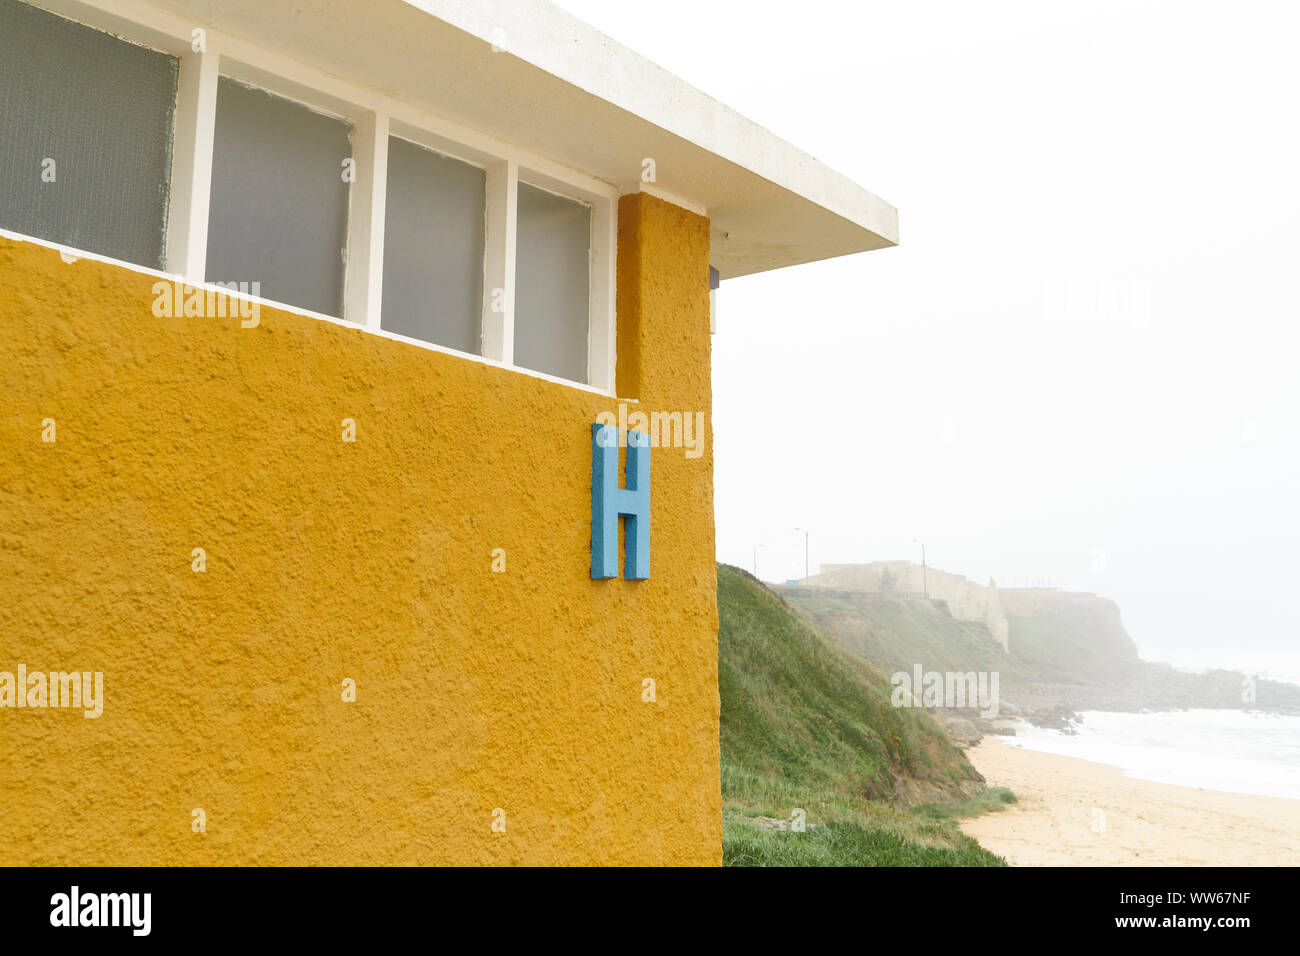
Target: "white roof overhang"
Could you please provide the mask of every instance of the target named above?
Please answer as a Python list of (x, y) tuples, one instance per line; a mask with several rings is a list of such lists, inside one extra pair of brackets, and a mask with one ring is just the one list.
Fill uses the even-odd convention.
[[(359, 86), (367, 87), (606, 181), (629, 193), (642, 188), (706, 213), (712, 222), (712, 262), (724, 279), (894, 245), (898, 242), (897, 209), (788, 143), (569, 14), (542, 0), (347, 0), (154, 0), (155, 6), (293, 58)], [(642, 159), (655, 159), (656, 184), (641, 186)]]

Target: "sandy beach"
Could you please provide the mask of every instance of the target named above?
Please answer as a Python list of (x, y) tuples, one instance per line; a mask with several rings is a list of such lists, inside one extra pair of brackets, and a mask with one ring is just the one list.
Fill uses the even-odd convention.
[(1019, 804), (963, 822), (963, 829), (989, 850), (1005, 857), (1011, 865), (1111, 865), (1134, 866), (1177, 865), (1300, 865), (1300, 801), (1173, 786), (1125, 777), (1120, 769), (1090, 761), (1010, 747), (997, 737), (985, 737), (966, 754), (991, 786), (1006, 786), (1018, 796)]

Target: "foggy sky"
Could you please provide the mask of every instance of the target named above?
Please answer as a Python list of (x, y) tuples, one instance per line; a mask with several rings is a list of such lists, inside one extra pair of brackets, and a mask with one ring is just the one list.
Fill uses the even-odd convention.
[(1282, 4), (828, 2), (792, 3), (564, 0), (560, 5), (833, 167), (900, 208), (900, 247), (722, 283), (713, 351), (718, 559), (752, 569), (754, 545), (765, 580), (803, 576), (803, 527), (811, 529), (812, 570), (819, 564), (919, 557), (923, 539), (931, 565), (983, 582), (1046, 579), (1115, 599), (1145, 658), (1295, 671), (1300, 609), (1294, 597), (1300, 457), (1296, 265), (1300, 257), (1300, 70), (1293, 50), (1300, 14)]

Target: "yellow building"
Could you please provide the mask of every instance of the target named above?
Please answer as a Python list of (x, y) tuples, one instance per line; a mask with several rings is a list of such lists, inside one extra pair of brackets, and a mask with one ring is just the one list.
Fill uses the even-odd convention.
[[(719, 280), (896, 243), (897, 214), (884, 202), (560, 10), (540, 2), (169, 0), (0, 0), (0, 552), (0, 864), (716, 864), (721, 861), (710, 371), (711, 290)], [(645, 473), (600, 445), (599, 423), (646, 436)]]

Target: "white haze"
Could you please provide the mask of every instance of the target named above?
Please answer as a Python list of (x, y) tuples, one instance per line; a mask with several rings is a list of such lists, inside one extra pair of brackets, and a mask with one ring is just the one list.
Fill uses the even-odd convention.
[(901, 210), (900, 247), (723, 283), (713, 355), (718, 559), (751, 569), (758, 544), (760, 577), (777, 580), (803, 575), (803, 526), (810, 529), (811, 564), (919, 557), (922, 539), (931, 565), (985, 582), (1048, 579), (1115, 599), (1144, 657), (1190, 664), (1223, 663), (1295, 673), (1300, 604), (1294, 597), (1300, 457), (1296, 264), (1300, 257), (1300, 64), (1294, 49), (1300, 13), (1282, 3), (803, 2), (798, 3), (566, 0), (560, 5), (884, 197)]

